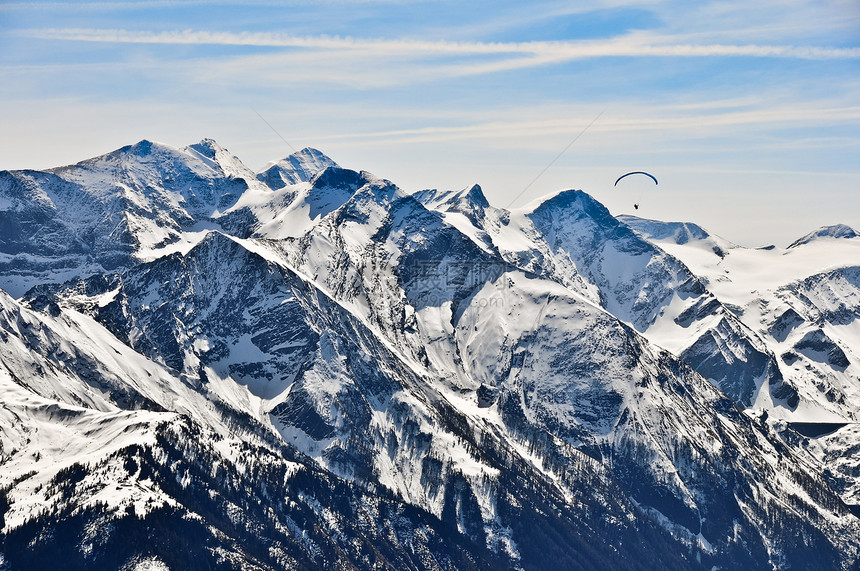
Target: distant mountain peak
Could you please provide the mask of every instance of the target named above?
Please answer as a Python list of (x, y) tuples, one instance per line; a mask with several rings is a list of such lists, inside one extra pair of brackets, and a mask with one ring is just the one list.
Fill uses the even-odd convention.
[(324, 168), (316, 174), (310, 181), (313, 188), (326, 188), (347, 189), (353, 192), (365, 184), (370, 181), (369, 173), (363, 172), (359, 172), (333, 165)]
[(306, 158), (311, 159), (321, 164), (336, 165), (335, 161), (316, 148), (310, 147), (305, 147), (300, 150), (291, 154), (287, 158), (288, 161), (291, 157), (297, 158)]
[(648, 238), (656, 240), (669, 240), (678, 244), (685, 244), (691, 241), (700, 240), (705, 240), (711, 237), (709, 233), (699, 225), (689, 222), (667, 222), (643, 218), (631, 215), (620, 215), (616, 218)]
[(469, 206), (481, 208), (488, 208), (490, 205), (484, 194), (482, 189), (479, 184), (474, 184), (460, 190), (446, 190), (428, 189), (418, 191), (412, 194), (417, 200), (426, 206), (436, 209), (441, 208), (444, 210), (458, 210), (465, 206)]
[(149, 153), (153, 144), (152, 142), (146, 139), (143, 139), (129, 148), (137, 154), (145, 155)]
[(463, 198), (467, 198), (475, 204), (481, 207), (486, 208), (490, 206), (480, 185), (474, 184), (463, 194)]
[(204, 138), (198, 143), (189, 146), (189, 148), (193, 149), (205, 156), (211, 159), (215, 159), (217, 151), (224, 150), (214, 139), (208, 138)]
[[(146, 139), (144, 139), (134, 144), (125, 146), (103, 156), (111, 156), (124, 153), (128, 153), (140, 157), (146, 157), (153, 153), (153, 149), (167, 148), (167, 145)], [(103, 157), (95, 157), (80, 162), (78, 164), (90, 162), (97, 160)]]
[(337, 163), (319, 150), (310, 147), (306, 147), (291, 154), (283, 159), (269, 163), (257, 175), (258, 180), (264, 182), (271, 188), (276, 190), (285, 186), (309, 181), (328, 167), (339, 167)]
[(816, 230), (798, 239), (787, 247), (792, 248), (815, 241), (822, 238), (845, 239), (855, 238), (860, 236), (854, 229), (844, 224), (834, 224), (836, 225), (823, 226)]

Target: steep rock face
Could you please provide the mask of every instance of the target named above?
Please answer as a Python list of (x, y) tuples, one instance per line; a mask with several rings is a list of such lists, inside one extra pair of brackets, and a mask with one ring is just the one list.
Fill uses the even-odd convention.
[(818, 322), (823, 321), (838, 327), (847, 326), (860, 318), (860, 266), (846, 266), (832, 271), (811, 275), (802, 281), (787, 285), (785, 290), (794, 294), (809, 314), (809, 320)]
[(163, 400), (159, 395), (165, 388), (156, 372), (156, 379), (146, 380), (147, 376), (152, 377), (154, 367), (147, 371), (143, 359), (114, 339), (92, 338), (86, 333), (87, 321), (83, 316), (63, 314), (53, 302), (44, 308), (46, 314), (34, 312), (22, 306), (4, 292), (0, 291), (0, 360), (4, 372), (11, 380), (37, 395), (71, 406), (78, 406), (100, 411), (108, 411), (116, 409), (164, 411)]
[(491, 207), (480, 186), (476, 184), (466, 189), (455, 191), (424, 190), (413, 194), (416, 199), (431, 210), (440, 210), (445, 212), (461, 214), (476, 228), (481, 228)]
[[(316, 568), (347, 564), (365, 568), (368, 560), (414, 569), (496, 568), (495, 556), (428, 512), (406, 504), (380, 489), (378, 493), (358, 489), (317, 466), (248, 413), (250, 407), (237, 408), (221, 398), (226, 393), (211, 373), (195, 378), (145, 358), (70, 305), (103, 318), (121, 333), (136, 327), (123, 327), (112, 308), (129, 308), (135, 293), (151, 294), (141, 279), (126, 290), (110, 289), (116, 283), (94, 279), (71, 284), (62, 309), (41, 294), (30, 302), (43, 310), (36, 313), (3, 294), (0, 315), (0, 350), (3, 356), (0, 383), (4, 397), (0, 410), (0, 462), (4, 467), (0, 481), (0, 521), (8, 525), (0, 536), (4, 564), (13, 570), (44, 566), (62, 556), (67, 567), (120, 566), (146, 560), (195, 569), (217, 564), (227, 568)], [(206, 272), (202, 266), (207, 254), (227, 255), (231, 246), (215, 236), (197, 248), (198, 278), (217, 273), (222, 257)], [(181, 345), (192, 353), (201, 343), (175, 343), (150, 343), (150, 352), (160, 361), (160, 347)], [(175, 266), (167, 260), (150, 273), (164, 279)], [(214, 311), (197, 322), (232, 326)], [(163, 326), (142, 308), (139, 323), (154, 328)], [(185, 296), (173, 308), (194, 302)], [(128, 273), (142, 274), (145, 263)], [(185, 330), (174, 324), (174, 333)]]
[(600, 290), (604, 306), (613, 314), (627, 320), (639, 331), (646, 331), (658, 317), (659, 311), (669, 304), (676, 291), (684, 297), (699, 296), (705, 293), (701, 285), (676, 261), (667, 256), (650, 244), (638, 238), (630, 229), (613, 218), (605, 208), (583, 192), (566, 191), (542, 203), (528, 216), (556, 254), (568, 256), (580, 272), (584, 273)]
[[(233, 239), (218, 232), (212, 232), (185, 255), (173, 254), (112, 276), (97, 276), (61, 286), (60, 302), (92, 315), (132, 348), (188, 378), (202, 381), (229, 378), (247, 389), (247, 395), (222, 394), (223, 398), (240, 408), (248, 405), (242, 398), (273, 399), (286, 391), (303, 369), (308, 355), (318, 345), (319, 335), (306, 320), (299, 296), (306, 295), (304, 283), (295, 275), (249, 251)], [(30, 295), (42, 295), (42, 289), (36, 289)]]
[(846, 420), (858, 420), (856, 403), (860, 395), (860, 355), (856, 349), (860, 340), (856, 326), (860, 313), (860, 268), (852, 265), (809, 276), (787, 284), (776, 291), (776, 297), (788, 307), (771, 326), (775, 343), (782, 352), (782, 365), (788, 375), (803, 378), (809, 399)]
[[(860, 459), (856, 454), (860, 441), (856, 423), (860, 418), (857, 404), (860, 394), (860, 338), (857, 325), (860, 318), (860, 268), (853, 265), (813, 275), (789, 284), (779, 290), (779, 295), (793, 308), (780, 316), (780, 325), (786, 325), (777, 338), (781, 342), (783, 367), (803, 380), (807, 398), (829, 413), (821, 416), (822, 420), (837, 423), (838, 431), (815, 438), (809, 447), (826, 468), (826, 474), (846, 502), (860, 506)], [(790, 310), (789, 319), (784, 319)]]
[(31, 171), (0, 172), (0, 266), (2, 273), (0, 286), (18, 297), (36, 283), (71, 277), (80, 272), (94, 273), (112, 269), (127, 262), (134, 249), (134, 240), (124, 216), (112, 208), (122, 209), (122, 199), (107, 205), (81, 191), (80, 187), (53, 174)]
[(770, 399), (780, 402), (790, 408), (795, 408), (799, 402), (797, 392), (792, 385), (785, 383), (775, 358), (746, 335), (738, 333), (739, 328), (727, 320), (720, 320), (680, 354), (682, 359), (744, 407), (749, 407), (756, 401), (761, 384), (767, 383)]
[[(742, 481), (749, 483), (758, 477), (737, 477), (735, 458), (778, 458), (790, 452), (787, 447), (771, 442), (728, 400), (690, 371), (664, 354), (653, 354), (640, 337), (582, 302), (558, 292), (548, 293), (536, 319), (523, 319), (524, 303), (515, 303), (511, 316), (488, 316), (477, 303), (464, 315), (461, 333), (469, 339), (461, 352), (480, 365), (473, 370), (484, 371), (489, 363), (510, 363), (511, 371), (498, 388), (497, 404), (488, 410), (498, 412), (508, 431), (537, 438), (541, 430), (610, 465), (613, 478), (619, 480), (638, 505), (672, 520), (677, 535), (691, 537), (700, 533), (711, 542), (728, 521), (745, 521), (755, 529), (773, 506), (750, 509), (744, 497), (780, 496), (792, 492), (735, 487)], [(744, 463), (741, 471), (769, 473), (767, 464)], [(721, 547), (741, 561), (743, 549), (729, 544)], [(505, 331), (506, 336), (495, 339), (486, 332)], [(535, 455), (551, 454), (538, 446)], [(502, 327), (492, 325), (496, 318), (505, 322)], [(517, 343), (517, 330), (524, 327)], [(648, 371), (661, 371), (655, 378)], [(832, 506), (840, 503), (831, 495)], [(781, 551), (772, 545), (765, 550)]]

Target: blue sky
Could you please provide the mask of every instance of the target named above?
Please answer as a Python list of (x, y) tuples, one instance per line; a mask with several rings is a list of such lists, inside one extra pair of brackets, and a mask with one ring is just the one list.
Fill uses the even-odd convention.
[[(619, 215), (641, 203), (640, 215), (656, 219), (693, 221), (726, 238), (744, 245), (783, 244), (823, 224), (846, 223), (860, 230), (860, 4), (854, 0), (679, 1), (489, 2), (384, 0), (260, 1), (243, 2), (142, 0), (127, 2), (0, 2), (0, 168), (46, 168), (82, 160), (146, 138), (180, 147), (211, 136), (255, 170), (291, 151), (257, 114), (262, 115), (293, 147), (316, 146), (346, 167), (368, 170), (405, 188), (461, 188), (477, 182), (497, 206), (520, 205), (562, 188), (583, 188)], [(658, 188), (631, 177), (614, 189), (616, 176), (631, 170), (647, 170), (661, 179)]]

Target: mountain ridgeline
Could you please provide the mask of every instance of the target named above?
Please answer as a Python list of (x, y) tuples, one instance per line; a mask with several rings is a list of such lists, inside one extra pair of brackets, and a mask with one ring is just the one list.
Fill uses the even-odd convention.
[(613, 215), (584, 191), (565, 190), (528, 209), (493, 208), (480, 187), (409, 194), (374, 174), (342, 168), (318, 150), (306, 148), (255, 173), (209, 139), (181, 149), (146, 141), (80, 163), (48, 171), (0, 171), (0, 570), (56, 567), (88, 569), (856, 569), (860, 560), (860, 428), (860, 237), (845, 225), (821, 228), (784, 249), (742, 249), (691, 223), (670, 223)]

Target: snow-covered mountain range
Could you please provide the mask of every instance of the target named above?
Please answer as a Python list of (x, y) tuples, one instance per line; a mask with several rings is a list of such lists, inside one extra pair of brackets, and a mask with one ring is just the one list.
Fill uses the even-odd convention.
[(478, 185), (462, 190), (406, 193), (387, 180), (341, 167), (316, 149), (304, 149), (255, 173), (211, 139), (180, 149), (145, 141), (84, 162), (47, 171), (0, 172), (0, 570), (63, 565), (67, 568), (652, 569), (662, 568), (851, 569), (860, 561), (860, 324), (860, 237), (843, 225), (816, 230), (785, 249), (741, 249), (693, 224), (617, 217), (583, 191), (567, 190), (517, 211), (492, 207)]

